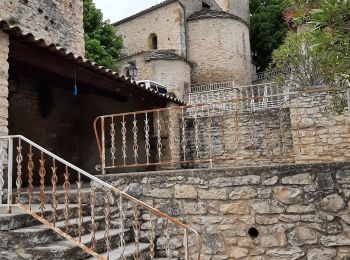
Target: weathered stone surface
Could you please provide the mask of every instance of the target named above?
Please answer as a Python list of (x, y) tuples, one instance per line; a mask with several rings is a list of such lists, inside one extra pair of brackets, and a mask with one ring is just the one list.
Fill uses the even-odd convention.
[(181, 214), (181, 208), (180, 203), (176, 201), (171, 199), (171, 200), (162, 201), (157, 207), (159, 210), (171, 216), (177, 216)]
[(279, 220), (283, 222), (296, 222), (300, 221), (301, 217), (298, 215), (290, 215), (282, 214), (284, 215), (280, 215)]
[(341, 233), (343, 231), (343, 227), (340, 223), (336, 222), (331, 222), (333, 223), (328, 223), (327, 226), (327, 232), (328, 234), (333, 235)]
[(261, 179), (261, 177), (256, 175), (249, 175), (245, 176), (238, 176), (230, 178), (217, 178), (210, 181), (210, 186), (217, 187), (228, 187), (244, 185), (248, 185), (259, 184)]
[(337, 253), (336, 249), (326, 248), (314, 248), (307, 251), (307, 260), (330, 260), (335, 259)]
[(172, 196), (173, 195), (171, 190), (167, 189), (162, 189), (153, 187), (149, 187), (145, 188), (144, 186), (143, 191), (144, 196), (159, 198), (171, 198)]
[(322, 208), (327, 211), (333, 212), (337, 212), (344, 208), (345, 207), (345, 203), (341, 196), (338, 194), (332, 194), (322, 199), (321, 204)]
[(299, 174), (297, 175), (290, 176), (288, 177), (284, 177), (282, 180), (282, 184), (292, 184), (305, 185), (309, 185), (313, 184), (313, 176), (312, 176), (309, 174)]
[(332, 178), (331, 174), (318, 174), (316, 178), (317, 188), (319, 190), (332, 190), (334, 187), (334, 182)]
[(197, 189), (192, 185), (175, 185), (175, 198), (184, 199), (196, 199), (198, 195), (197, 193)]
[(259, 201), (255, 201), (252, 203), (252, 207), (255, 212), (259, 214), (269, 214), (278, 213), (282, 213), (284, 212), (284, 208), (277, 202), (273, 200), (257, 200)]
[(207, 205), (206, 203), (200, 202), (199, 203), (193, 202), (183, 203), (183, 213), (186, 214), (194, 215), (201, 214), (205, 214), (208, 212)]
[(345, 184), (350, 184), (350, 170), (345, 170), (337, 172), (336, 177), (338, 183)]
[(125, 192), (132, 196), (136, 198), (141, 198), (141, 197), (143, 193), (143, 189), (141, 184), (137, 183), (131, 183), (126, 187)]
[(272, 189), (268, 188), (259, 188), (258, 191), (258, 198), (261, 199), (267, 199), (271, 198), (272, 194)]
[(266, 215), (257, 215), (256, 218), (256, 222), (259, 224), (264, 225), (268, 225), (275, 224), (279, 222), (279, 218), (274, 216)]
[(276, 184), (278, 182), (278, 178), (277, 176), (273, 176), (273, 177), (268, 178), (265, 180), (264, 180), (262, 184), (267, 186), (271, 186)]
[(278, 232), (274, 232), (273, 234), (265, 235), (260, 239), (260, 245), (264, 248), (281, 247), (281, 248), (287, 245), (287, 238), (285, 234), (286, 233)]
[(207, 253), (212, 254), (218, 254), (218, 253), (223, 251), (225, 247), (225, 242), (222, 235), (218, 234), (212, 234), (204, 233), (203, 236), (204, 251)]
[(248, 199), (255, 198), (257, 195), (258, 194), (256, 188), (252, 187), (237, 187), (236, 189), (235, 187), (229, 195), (229, 198), (233, 200), (246, 199)]
[(329, 236), (322, 236), (320, 239), (320, 241), (322, 245), (327, 247), (340, 246), (350, 246), (350, 239), (349, 235), (333, 235)]
[(224, 204), (220, 206), (220, 212), (222, 212), (224, 214), (232, 214), (243, 215), (247, 215), (250, 213), (250, 209), (248, 204), (244, 201), (239, 201), (241, 202), (236, 202), (228, 204)]
[(267, 256), (269, 257), (273, 257), (277, 259), (282, 259), (295, 260), (305, 255), (305, 253), (301, 248), (297, 247), (292, 247), (288, 248), (285, 248), (271, 249), (267, 251)]
[(200, 199), (216, 200), (216, 199), (220, 200), (224, 200), (228, 198), (228, 191), (225, 189), (211, 189), (207, 190), (199, 190), (199, 191), (198, 195)]
[(297, 188), (281, 187), (274, 189), (275, 197), (281, 202), (287, 204), (294, 204), (302, 202), (303, 198), (302, 197), (302, 191), (299, 189)]
[(193, 223), (196, 223), (204, 225), (210, 225), (217, 224), (223, 221), (223, 217), (215, 216), (200, 216), (196, 217), (193, 217)]
[(298, 227), (296, 228), (288, 234), (288, 239), (289, 243), (293, 246), (298, 246), (310, 244), (316, 244), (317, 242), (317, 233), (314, 231), (308, 228), (304, 227)]
[(288, 206), (286, 211), (289, 213), (308, 213), (313, 212), (317, 209), (316, 208), (314, 204), (311, 204), (307, 205), (294, 205)]
[(230, 250), (232, 251), (231, 253), (231, 257), (233, 257), (235, 259), (239, 259), (244, 257), (248, 255), (249, 251), (247, 248), (235, 247), (234, 247)]

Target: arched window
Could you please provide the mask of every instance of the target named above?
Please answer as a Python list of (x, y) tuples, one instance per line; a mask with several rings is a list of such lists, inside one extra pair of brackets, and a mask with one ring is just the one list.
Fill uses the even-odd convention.
[(148, 41), (148, 48), (150, 49), (154, 49), (154, 50), (158, 49), (158, 40), (157, 35), (153, 33), (153, 34), (150, 35)]

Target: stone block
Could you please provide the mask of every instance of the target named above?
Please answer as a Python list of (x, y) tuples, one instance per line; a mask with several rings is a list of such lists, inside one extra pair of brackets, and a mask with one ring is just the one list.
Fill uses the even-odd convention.
[(217, 224), (223, 221), (223, 217), (215, 216), (200, 216), (196, 217), (196, 216), (192, 218), (193, 223), (195, 223), (203, 225), (210, 225)]
[(182, 199), (196, 199), (198, 195), (197, 192), (196, 188), (192, 185), (175, 185), (175, 198)]
[(194, 202), (183, 203), (183, 212), (184, 214), (195, 215), (199, 215), (208, 213), (207, 204), (202, 202), (198, 203)]
[(286, 211), (289, 213), (308, 213), (313, 212), (317, 209), (316, 208), (314, 204), (311, 204), (307, 205), (294, 205), (288, 206)]
[(321, 207), (326, 211), (334, 212), (338, 212), (339, 211), (345, 207), (345, 203), (342, 197), (338, 194), (331, 194), (322, 199), (321, 203)]
[(268, 257), (272, 257), (275, 259), (281, 259), (296, 260), (305, 255), (305, 253), (301, 248), (297, 247), (290, 247), (286, 248), (281, 248), (271, 249), (267, 251), (267, 255)]
[(170, 189), (162, 189), (149, 186), (143, 188), (143, 192), (144, 196), (148, 197), (161, 198), (171, 198), (173, 194), (172, 193)]
[(350, 170), (343, 170), (338, 172), (337, 171), (336, 178), (338, 183), (345, 184), (350, 184)]
[(264, 180), (262, 184), (268, 186), (270, 186), (274, 185), (278, 182), (278, 178), (277, 176), (273, 176), (273, 177), (268, 178)]
[(344, 246), (350, 246), (350, 237), (347, 233), (346, 235), (337, 235), (325, 236), (321, 236), (320, 241), (323, 246), (327, 247)]
[(314, 230), (304, 227), (297, 227), (288, 234), (288, 242), (293, 246), (300, 246), (305, 245), (316, 244), (317, 242), (317, 234)]
[(256, 218), (256, 223), (263, 225), (270, 225), (275, 224), (279, 222), (279, 218), (274, 216), (266, 215), (256, 215), (255, 220)]
[(228, 178), (222, 178), (224, 177), (214, 179), (210, 181), (210, 186), (217, 187), (230, 187), (244, 185), (255, 185), (260, 183), (261, 177), (256, 175), (247, 175), (245, 176), (239, 176)]
[(258, 200), (253, 202), (252, 207), (255, 212), (259, 214), (271, 214), (282, 213), (285, 211), (283, 207), (277, 202), (273, 200)]
[(201, 190), (202, 189), (198, 190), (198, 196), (200, 199), (211, 200), (226, 200), (228, 197), (228, 191), (225, 189), (217, 189)]
[(308, 174), (298, 174), (296, 175), (285, 177), (282, 179), (282, 184), (288, 184), (305, 185), (310, 185), (314, 183), (314, 179), (312, 175)]
[(203, 236), (203, 248), (205, 253), (213, 254), (217, 254), (224, 251), (225, 247), (225, 243), (224, 239), (222, 235), (217, 233), (218, 234), (212, 234), (204, 233)]
[(236, 202), (228, 204), (224, 204), (220, 206), (220, 212), (222, 212), (224, 214), (231, 214), (244, 215), (248, 215), (250, 212), (250, 208), (248, 204), (244, 201), (239, 201), (241, 202)]
[(332, 178), (331, 174), (320, 174), (316, 176), (317, 189), (320, 190), (332, 190), (334, 187), (334, 182)]
[(234, 200), (247, 199), (251, 199), (256, 197), (258, 193), (257, 192), (256, 188), (252, 187), (248, 187), (244, 186), (246, 187), (237, 187), (233, 188), (232, 192), (229, 195), (229, 199)]
[(293, 222), (297, 222), (301, 220), (299, 219), (301, 219), (299, 215), (290, 215), (282, 214), (284, 215), (280, 215), (279, 218), (280, 221), (289, 223)]
[(336, 257), (337, 252), (336, 249), (328, 248), (311, 248), (313, 249), (309, 249), (307, 253), (307, 260), (328, 260), (335, 259)]
[(234, 258), (235, 259), (239, 259), (247, 256), (249, 252), (250, 251), (246, 248), (238, 247), (233, 247), (232, 249), (231, 247), (231, 252), (230, 256)]
[(294, 204), (302, 202), (303, 198), (302, 197), (302, 190), (298, 188), (283, 187), (279, 187), (274, 189), (275, 196), (277, 200), (285, 204)]

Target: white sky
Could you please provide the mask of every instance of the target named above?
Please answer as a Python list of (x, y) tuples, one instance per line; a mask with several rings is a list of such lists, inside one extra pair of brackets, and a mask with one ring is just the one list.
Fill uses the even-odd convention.
[(147, 8), (164, 1), (165, 0), (93, 0), (97, 7), (103, 11), (105, 21), (108, 18), (111, 22), (115, 22), (122, 19), (134, 14)]

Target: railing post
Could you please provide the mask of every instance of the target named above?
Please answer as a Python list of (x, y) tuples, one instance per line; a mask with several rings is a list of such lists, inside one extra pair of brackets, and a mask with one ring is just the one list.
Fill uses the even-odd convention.
[(185, 254), (185, 260), (189, 260), (189, 253), (188, 238), (188, 231), (186, 228), (184, 231), (184, 238)]
[(9, 138), (8, 153), (8, 198), (7, 202), (8, 206), (7, 211), (9, 213), (11, 213), (12, 209), (12, 183), (13, 165), (13, 139), (11, 138)]
[(106, 163), (105, 160), (106, 157), (105, 152), (105, 126), (104, 117), (102, 117), (101, 120), (101, 159), (102, 173), (104, 176), (105, 172)]

